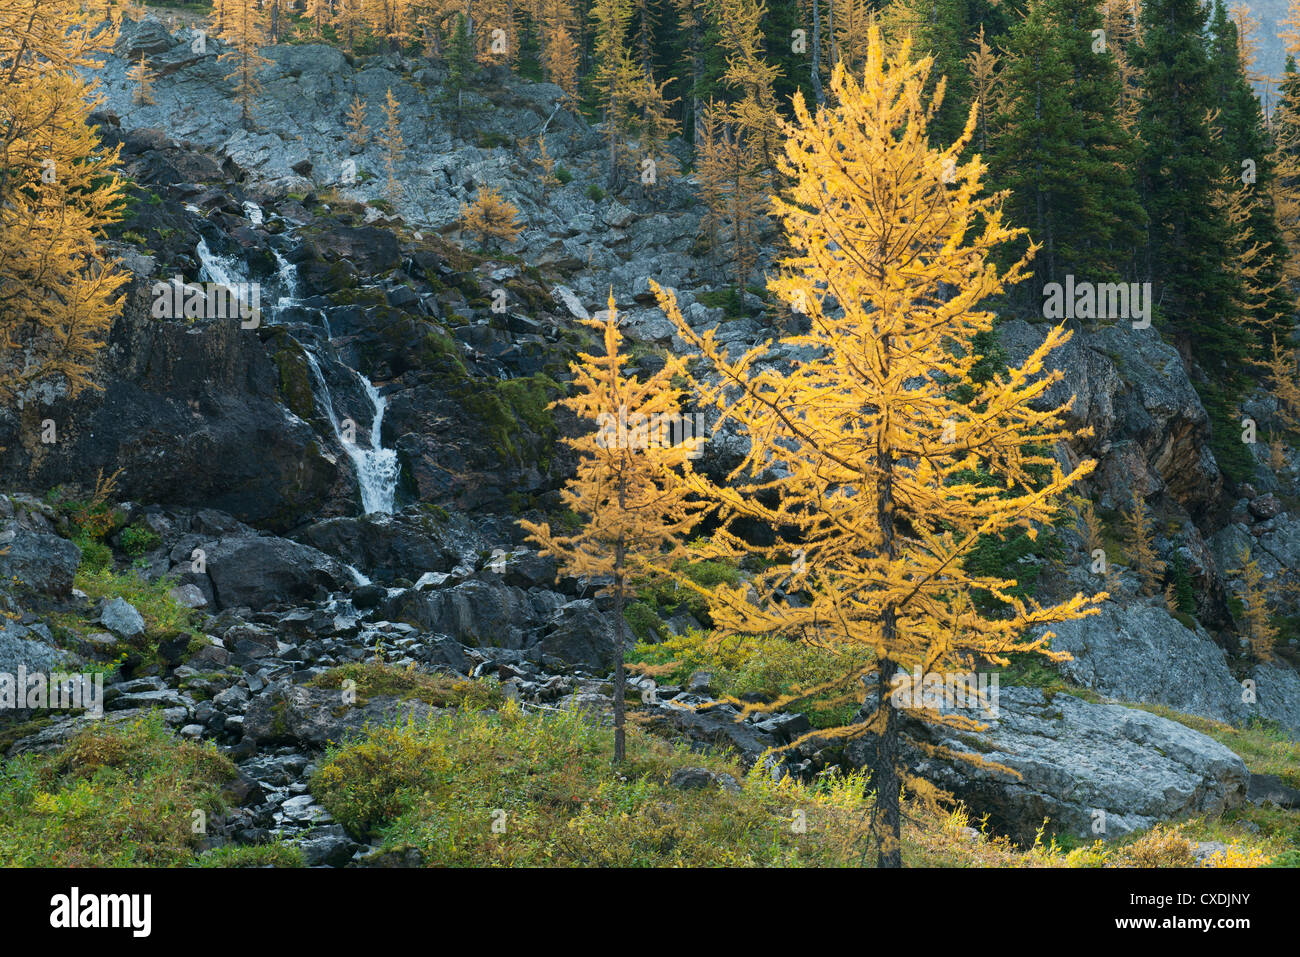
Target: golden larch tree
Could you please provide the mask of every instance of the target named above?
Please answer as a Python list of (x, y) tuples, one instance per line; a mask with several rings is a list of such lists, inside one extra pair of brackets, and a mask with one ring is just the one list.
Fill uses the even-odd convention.
[(869, 30), (877, 15), (870, 0), (841, 0), (837, 3), (831, 0), (831, 5), (835, 14), (831, 21), (834, 25), (834, 36), (837, 61), (845, 63), (845, 68), (852, 73), (858, 72), (864, 59), (869, 40)]
[(576, 473), (561, 492), (562, 503), (583, 521), (582, 529), (568, 535), (543, 523), (519, 522), (543, 554), (555, 557), (562, 575), (612, 579), (605, 592), (614, 598), (615, 688), (615, 762), (623, 762), (626, 683), (624, 652), (626, 629), (624, 614), (630, 578), (668, 565), (684, 554), (683, 542), (708, 507), (692, 500), (677, 473), (697, 451), (701, 437), (686, 435), (672, 424), (681, 421), (681, 393), (672, 382), (685, 371), (683, 358), (670, 355), (663, 369), (643, 381), (628, 373), (612, 290), (605, 318), (585, 321), (602, 334), (603, 354), (581, 354), (573, 365), (572, 395), (551, 405), (565, 407), (596, 430), (562, 440), (579, 455)]
[(1250, 82), (1258, 82), (1264, 78), (1256, 71), (1259, 42), (1256, 35), (1261, 22), (1259, 18), (1252, 16), (1250, 9), (1244, 3), (1235, 3), (1229, 9), (1230, 18), (1237, 28), (1239, 62), (1243, 73)]
[(1275, 31), (1277, 38), (1282, 41), (1285, 53), (1292, 56), (1300, 55), (1300, 0), (1288, 0), (1286, 16), (1276, 23)]
[(1129, 133), (1135, 132), (1141, 102), (1142, 72), (1134, 61), (1133, 49), (1140, 40), (1140, 0), (1102, 0), (1101, 7), (1107, 49), (1114, 57), (1119, 82), (1117, 108), (1117, 115), (1124, 130)]
[(250, 126), (253, 103), (261, 90), (258, 71), (271, 62), (260, 54), (260, 49), (267, 43), (265, 13), (254, 0), (227, 0), (223, 26), (218, 38), (229, 46), (218, 58), (218, 62), (233, 64), (232, 70), (226, 77), (234, 83), (236, 101), (240, 105), (242, 125)]
[(990, 135), (989, 122), (995, 113), (996, 93), (999, 78), (997, 72), (998, 56), (986, 40), (983, 23), (978, 31), (974, 48), (967, 56), (965, 61), (971, 75), (973, 99), (977, 112), (977, 123), (975, 144), (981, 152), (986, 151)]
[(1132, 507), (1124, 513), (1127, 535), (1126, 545), (1129, 562), (1139, 576), (1142, 594), (1153, 595), (1158, 592), (1167, 565), (1156, 555), (1153, 534), (1153, 527), (1149, 509), (1141, 492), (1135, 488), (1132, 494)]
[(1257, 559), (1252, 558), (1250, 550), (1247, 546), (1238, 555), (1239, 568), (1231, 571), (1240, 578), (1242, 611), (1241, 615), (1243, 636), (1247, 639), (1253, 658), (1258, 662), (1272, 661), (1274, 654), (1274, 648), (1279, 631), (1272, 621), (1268, 608), (1268, 593), (1264, 583), (1264, 576)]
[(1300, 430), (1300, 365), (1295, 350), (1282, 346), (1274, 335), (1272, 342), (1272, 353), (1260, 363), (1268, 378), (1271, 392), (1277, 403), (1277, 415), (1284, 427), (1291, 430)]
[(337, 34), (343, 40), (346, 51), (352, 51), (358, 34), (363, 31), (367, 23), (362, 0), (335, 0), (333, 11), (332, 24)]
[(1238, 309), (1239, 322), (1255, 331), (1266, 325), (1260, 318), (1261, 312), (1275, 292), (1285, 281), (1281, 274), (1270, 276), (1273, 259), (1267, 246), (1255, 240), (1251, 225), (1258, 213), (1262, 198), (1253, 185), (1242, 183), (1239, 175), (1228, 169), (1223, 176), (1225, 184), (1215, 189), (1211, 199), (1227, 229), (1226, 239), (1233, 271), (1240, 279), (1239, 287), (1233, 296)]
[(627, 43), (627, 32), (632, 13), (631, 0), (593, 0), (590, 14), (594, 27), (591, 82), (605, 116), (606, 134), (609, 145), (608, 183), (612, 185), (617, 182), (620, 163), (620, 147), (624, 146), (622, 136), (626, 127), (634, 88), (643, 76), (642, 71), (633, 61)]
[(569, 0), (544, 0), (537, 15), (542, 41), (542, 64), (549, 79), (561, 88), (568, 103), (573, 104), (578, 100), (578, 73), (581, 54), (576, 38), (577, 26)]
[(670, 107), (678, 100), (666, 98), (664, 90), (669, 80), (657, 84), (649, 74), (645, 74), (632, 88), (629, 95), (631, 111), (631, 125), (638, 139), (639, 159), (638, 173), (642, 187), (659, 185), (660, 178), (677, 175), (678, 167), (676, 159), (667, 149), (668, 140), (678, 132), (678, 125), (669, 114)]
[(460, 205), (460, 222), (462, 230), (478, 236), (482, 245), (514, 242), (523, 228), (518, 222), (519, 210), (515, 205), (505, 200), (495, 188), (484, 186), (479, 189), (473, 203)]
[[(698, 334), (683, 320), (673, 295), (653, 287), (679, 334), (699, 351), (713, 377), (693, 385), (749, 442), (747, 454), (724, 483), (689, 470), (683, 484), (718, 507), (720, 523), (705, 552), (734, 560), (758, 554), (763, 567), (747, 582), (704, 589), (718, 636), (776, 635), (833, 650), (868, 650), (872, 661), (840, 677), (843, 684), (877, 678), (865, 722), (817, 735), (874, 737), (872, 830), (880, 866), (901, 866), (901, 787), (905, 780), (920, 797), (935, 797), (933, 787), (908, 776), (900, 761), (900, 708), (920, 718), (971, 728), (974, 718), (891, 701), (898, 672), (968, 672), (983, 662), (1005, 665), (1011, 653), (1035, 653), (1063, 661), (1067, 654), (1050, 651), (1050, 625), (1094, 613), (1102, 594), (1046, 605), (1018, 595), (1011, 575), (967, 571), (965, 560), (984, 539), (1020, 529), (1032, 538), (1058, 514), (1060, 496), (1094, 468), (1087, 460), (1066, 473), (1045, 449), (1078, 436), (1062, 420), (1070, 404), (1040, 405), (1062, 372), (1045, 370), (1047, 357), (1071, 337), (1064, 327), (1051, 328), (1022, 364), (980, 382), (976, 336), (990, 332), (995, 317), (981, 304), (1026, 275), (1024, 259), (1000, 272), (991, 261), (997, 250), (1023, 233), (1002, 223), (1001, 196), (985, 194), (979, 157), (959, 163), (975, 129), (974, 111), (951, 146), (931, 146), (926, 126), (936, 107), (923, 94), (933, 61), (913, 58), (907, 41), (886, 57), (878, 29), (871, 29), (861, 84), (838, 65), (832, 74), (827, 104), (812, 115), (797, 94), (780, 167), (793, 186), (776, 204), (791, 251), (770, 291), (810, 321), (810, 331), (776, 340), (783, 361), (765, 364), (772, 342), (732, 359), (716, 341), (713, 329)], [(745, 714), (787, 706), (802, 694), (742, 708)], [(756, 522), (774, 536), (770, 543), (756, 542), (743, 533)], [(997, 612), (981, 611), (975, 591), (997, 599)]]
[(543, 199), (547, 196), (551, 188), (560, 185), (560, 181), (556, 173), (557, 164), (555, 158), (551, 156), (548, 150), (545, 137), (540, 137), (538, 144), (538, 154), (532, 162), (541, 170), (540, 184), (543, 192)]
[(749, 147), (756, 152), (755, 160), (770, 165), (781, 124), (774, 85), (781, 75), (779, 68), (765, 58), (762, 24), (767, 8), (763, 0), (712, 0), (714, 17), (727, 65), (720, 82), (738, 96), (730, 106), (732, 118)]
[(311, 35), (318, 38), (322, 36), (323, 26), (332, 19), (331, 0), (306, 0), (304, 11), (306, 16), (311, 22)]
[(155, 101), (152, 94), (154, 78), (146, 57), (142, 54), (139, 60), (128, 72), (128, 78), (134, 85), (133, 102), (138, 105), (153, 105)]
[(385, 122), (381, 132), (381, 138), (384, 154), (386, 177), (385, 194), (391, 200), (395, 200), (400, 194), (400, 187), (396, 175), (397, 166), (405, 156), (405, 145), (401, 132), (399, 104), (389, 87), (386, 93), (386, 99), (384, 109)]
[(90, 364), (109, 326), (121, 310), (120, 289), (130, 276), (106, 258), (98, 243), (106, 227), (118, 219), (125, 187), (114, 171), (119, 150), (104, 148), (87, 118), (101, 101), (84, 75), (102, 67), (101, 54), (115, 43), (116, 30), (103, 27), (100, 13), (84, 11), (78, 0), (15, 0), (0, 4), (0, 382), (0, 401), (9, 402), (17, 392), (36, 382), (59, 375), (72, 395), (91, 385)]
[(357, 93), (354, 97), (349, 107), (345, 124), (347, 131), (347, 139), (354, 152), (364, 149), (370, 140), (370, 130), (366, 122), (366, 103)]
[(712, 100), (703, 108), (696, 148), (696, 174), (706, 212), (702, 225), (710, 241), (710, 254), (715, 257), (726, 239), (730, 247), (730, 261), (735, 288), (742, 293), (757, 262), (760, 234), (765, 218), (767, 179), (755, 163), (753, 153), (747, 149), (726, 105)]

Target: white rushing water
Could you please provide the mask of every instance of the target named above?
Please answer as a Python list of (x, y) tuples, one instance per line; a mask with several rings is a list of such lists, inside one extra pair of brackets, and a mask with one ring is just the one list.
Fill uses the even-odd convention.
[[(354, 369), (347, 368), (356, 378), (373, 411), (369, 432), (369, 446), (363, 447), (356, 440), (356, 424), (338, 418), (330, 391), (318, 358), (311, 346), (303, 344), (303, 350), (320, 391), (319, 398), (336, 437), (353, 463), (357, 477), (364, 514), (393, 514), (397, 480), (400, 473), (396, 450), (382, 448), (382, 425), (387, 402), (373, 383)], [(202, 278), (236, 290), (246, 288), (247, 280), (240, 278), (242, 267), (236, 260), (213, 254), (201, 238), (197, 248)], [(296, 304), (297, 283), (295, 267), (273, 248), (278, 267), (280, 294), (272, 313), (272, 322), (286, 306)]]
[(242, 277), (240, 264), (232, 258), (220, 256), (211, 252), (204, 239), (200, 238), (196, 251), (201, 264), (200, 273), (200, 280), (219, 284), (237, 293), (250, 287), (249, 281)]
[(318, 360), (308, 348), (305, 352), (314, 378), (320, 390), (320, 398), (336, 437), (353, 463), (357, 476), (364, 514), (380, 513), (392, 515), (399, 468), (395, 450), (382, 448), (382, 423), (387, 401), (369, 381), (351, 368), (375, 410), (370, 429), (370, 447), (364, 447), (355, 441), (355, 422), (348, 428), (337, 418), (331, 394)]

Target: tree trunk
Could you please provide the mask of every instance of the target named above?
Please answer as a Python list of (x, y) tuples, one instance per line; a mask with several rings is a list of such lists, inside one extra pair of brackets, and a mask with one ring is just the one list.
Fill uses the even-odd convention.
[[(900, 784), (897, 763), (898, 714), (890, 698), (890, 687), (898, 664), (888, 656), (897, 645), (897, 607), (891, 602), (883, 608), (881, 618), (881, 643), (887, 655), (881, 660), (878, 690), (878, 707), (884, 709), (885, 725), (878, 737), (874, 772), (876, 796), (874, 836), (877, 842), (878, 857), (877, 866), (881, 868), (901, 868), (901, 833)], [(894, 454), (883, 426), (877, 438), (876, 469), (877, 519), (882, 541), (881, 556), (890, 561), (896, 558), (894, 517), (895, 511), (892, 469)], [(882, 380), (889, 376), (891, 335), (882, 336), (881, 348), (884, 359)], [(885, 261), (885, 250), (881, 248), (881, 263)]]
[(621, 764), (625, 759), (625, 708), (626, 676), (624, 654), (624, 594), (625, 584), (623, 571), (625, 554), (625, 546), (621, 537), (616, 547), (615, 584), (615, 600), (614, 607), (615, 621), (616, 661), (614, 691), (614, 764)]
[(820, 0), (812, 0), (813, 29), (812, 34), (811, 81), (816, 101), (819, 105), (824, 103), (824, 94), (820, 75), (821, 57)]
[[(901, 868), (901, 830), (900, 779), (897, 766), (898, 756), (898, 711), (889, 700), (890, 686), (898, 667), (892, 660), (886, 659), (881, 662), (878, 692), (879, 707), (885, 710), (885, 727), (877, 740), (875, 768), (876, 813), (879, 819), (874, 831), (877, 842), (877, 867), (882, 868)], [(896, 627), (893, 608), (886, 611), (885, 622), (886, 631), (893, 632)]]
[(606, 119), (609, 137), (609, 170), (607, 184), (611, 193), (615, 190), (617, 175), (617, 134), (615, 120), (615, 110), (612, 102), (606, 113)]
[(836, 39), (834, 31), (834, 0), (829, 0), (828, 17), (828, 26), (827, 30), (830, 54), (829, 65), (830, 70), (833, 76), (836, 61), (837, 47)]

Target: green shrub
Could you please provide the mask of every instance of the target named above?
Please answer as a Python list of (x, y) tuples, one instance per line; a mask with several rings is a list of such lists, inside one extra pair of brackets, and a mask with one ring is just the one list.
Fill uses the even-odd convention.
[[(419, 724), (375, 730), (365, 739), (329, 754), (312, 781), (312, 789), (332, 815), (356, 835), (382, 836), (381, 850), (418, 847), (430, 866), (833, 866), (854, 863), (863, 829), (864, 781), (853, 776), (819, 789), (775, 783), (762, 773), (749, 777), (738, 794), (719, 789), (681, 790), (666, 785), (674, 768), (699, 767), (745, 779), (743, 772), (729, 760), (697, 754), (629, 728), (626, 764), (612, 768), (612, 730), (580, 712), (525, 713), (509, 703), (499, 713), (448, 713)], [(803, 811), (808, 827), (801, 834), (789, 826), (796, 808)]]
[(862, 687), (857, 679), (838, 680), (870, 662), (872, 654), (863, 647), (823, 648), (774, 636), (746, 636), (742, 638), (719, 638), (690, 628), (685, 636), (671, 636), (657, 644), (639, 643), (629, 658), (633, 663), (649, 665), (662, 683), (684, 684), (696, 670), (712, 672), (714, 692), (729, 696), (758, 695), (770, 701), (786, 695), (798, 695), (827, 684), (829, 688), (791, 705), (795, 710), (803, 711), (815, 727), (836, 727), (847, 723), (858, 708), (856, 695)]
[[(150, 582), (133, 569), (118, 572), (106, 567), (95, 568), (83, 564), (78, 571), (73, 583), (92, 600), (122, 598), (136, 608), (145, 621), (145, 631), (132, 641), (133, 646), (149, 655), (154, 654), (158, 643), (184, 633), (198, 640), (202, 635), (200, 625), (204, 617), (202, 613), (175, 600), (170, 593), (178, 582), (168, 575)], [(60, 620), (61, 625), (75, 631), (95, 628), (92, 621), (63, 616)]]
[(206, 851), (196, 859), (195, 865), (205, 868), (259, 868), (263, 867), (286, 868), (300, 868), (305, 866), (301, 850), (294, 846), (279, 841), (268, 844), (252, 846), (232, 845)]
[(104, 543), (85, 538), (79, 538), (75, 543), (81, 551), (81, 560), (80, 569), (90, 573), (97, 573), (108, 569), (112, 563), (112, 549)]
[(493, 708), (504, 702), (504, 695), (495, 681), (462, 679), (440, 674), (432, 674), (416, 671), (413, 667), (403, 668), (378, 662), (362, 662), (335, 667), (311, 680), (310, 686), (327, 689), (340, 689), (345, 681), (354, 682), (359, 705), (370, 698), (388, 696), (421, 701), (436, 707)]
[(210, 816), (222, 813), (221, 785), (235, 775), (234, 765), (210, 744), (181, 741), (171, 734), (158, 711), (144, 718), (123, 724), (98, 723), (74, 737), (63, 751), (53, 756), (23, 756), (0, 763), (0, 866), (80, 867), (175, 866), (190, 863), (202, 835), (193, 830), (195, 810)]
[(154, 531), (146, 526), (136, 524), (123, 529), (119, 535), (119, 542), (122, 549), (126, 554), (132, 557), (140, 557), (157, 548), (163, 543), (160, 536)]

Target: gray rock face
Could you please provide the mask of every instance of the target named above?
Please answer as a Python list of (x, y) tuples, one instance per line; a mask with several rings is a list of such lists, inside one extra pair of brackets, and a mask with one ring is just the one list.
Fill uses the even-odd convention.
[(450, 636), (469, 646), (488, 645), (517, 649), (524, 647), (526, 630), (532, 619), (532, 605), (526, 593), (520, 588), (471, 580), (441, 590), (424, 592), (406, 592), (398, 596), (385, 607), (384, 615), (392, 620), (409, 622), (423, 629)]
[[(118, 493), (132, 500), (215, 507), (275, 530), (295, 523), (295, 516), (324, 508), (341, 468), (327, 457), (308, 423), (292, 415), (281, 403), (279, 371), (264, 341), (232, 322), (164, 322), (151, 318), (150, 283), (138, 279), (130, 284), (125, 308), (112, 327), (107, 345), (96, 362), (96, 381), (104, 383), (104, 390), (86, 390), (75, 399), (59, 398), (41, 412), (64, 424), (59, 441), (40, 457), (26, 456), (15, 434), (0, 427), (0, 470), (33, 488), (94, 483), (94, 463), (111, 462), (124, 469)], [(71, 563), (75, 546), (48, 542), (56, 562), (52, 582), (60, 587), (71, 577), (61, 570)], [(0, 559), (0, 569), (26, 554), (26, 547)]]
[(1252, 674), (1256, 681), (1256, 703), (1251, 709), (1252, 713), (1269, 720), (1275, 721), (1294, 738), (1300, 736), (1300, 674), (1284, 664), (1276, 663), (1257, 665)]
[(218, 609), (245, 607), (257, 610), (273, 603), (298, 601), (315, 597), (318, 589), (340, 589), (353, 583), (352, 578), (336, 560), (309, 546), (276, 537), (241, 537), (221, 539), (205, 545), (207, 575), (211, 582)]
[(78, 547), (54, 533), (53, 525), (39, 503), (24, 496), (10, 497), (0, 495), (0, 582), (17, 582), (20, 589), (29, 590), (59, 598), (68, 596), (81, 557)]
[[(1222, 492), (1222, 478), (1209, 445), (1209, 420), (1177, 351), (1164, 343), (1154, 329), (1136, 330), (1124, 322), (1111, 327), (1077, 330), (1072, 340), (1048, 358), (1047, 370), (1060, 369), (1065, 376), (1041, 399), (1041, 407), (1054, 407), (1075, 396), (1067, 421), (1074, 427), (1092, 427), (1095, 435), (1082, 441), (1082, 452), (1099, 460), (1092, 480), (1098, 487), (1103, 508), (1127, 506), (1135, 486), (1147, 494), (1164, 489), (1194, 515), (1215, 502)], [(999, 335), (1012, 363), (1018, 363), (1043, 342), (1050, 326), (1017, 320), (999, 326)]]
[(1124, 702), (1165, 704), (1179, 711), (1229, 721), (1245, 718), (1240, 684), (1229, 672), (1226, 654), (1199, 625), (1192, 631), (1171, 615), (1165, 607), (1156, 603), (1120, 605), (1107, 601), (1097, 615), (1053, 626), (1053, 650), (1068, 651), (1074, 658), (1059, 666), (1068, 679)]
[(69, 653), (52, 647), (50, 633), (44, 626), (30, 627), (0, 617), (0, 673), (15, 674), (21, 665), (29, 673), (39, 672), (46, 674), (56, 670), (65, 670), (78, 659)]
[(700, 710), (670, 702), (665, 702), (649, 715), (652, 722), (682, 734), (690, 740), (706, 746), (734, 750), (745, 763), (751, 763), (767, 750), (783, 743), (776, 735), (763, 732), (753, 722), (736, 720), (739, 713), (732, 705), (724, 704)]
[(325, 866), (336, 867), (345, 866), (360, 846), (348, 836), (347, 831), (341, 825), (333, 824), (314, 828), (297, 842), (302, 852), (305, 865), (309, 867)]
[[(1242, 760), (1224, 746), (1184, 725), (1120, 705), (1095, 705), (1061, 693), (1048, 700), (1035, 688), (1002, 688), (999, 715), (979, 734), (907, 722), (907, 734), (952, 751), (1004, 766), (1017, 773), (978, 767), (957, 759), (943, 760), (921, 754), (914, 746), (904, 745), (911, 769), (964, 800), (976, 814), (989, 814), (992, 826), (1021, 843), (1030, 843), (1045, 817), (1051, 829), (1091, 840), (1095, 821), (1104, 821), (1104, 832), (1094, 836), (1112, 838), (1167, 820), (1194, 814), (1216, 814), (1243, 802), (1249, 775)], [(861, 766), (869, 759), (873, 742), (862, 738), (845, 749), (851, 763)]]
[[(580, 599), (563, 606), (548, 625), (548, 631), (542, 639), (540, 647), (543, 654), (555, 657), (566, 663), (586, 667), (595, 672), (604, 672), (614, 667), (616, 651), (612, 620), (597, 609), (595, 601), (588, 599)], [(631, 629), (625, 629), (626, 639), (631, 646)]]
[(424, 573), (449, 571), (457, 562), (457, 555), (440, 541), (440, 531), (432, 520), (422, 523), (406, 515), (392, 516), (371, 515), (357, 518), (335, 518), (313, 524), (296, 536), (308, 544), (359, 568), (366, 568), (368, 576), (379, 582), (390, 583), (398, 577), (417, 579)]
[(145, 623), (143, 617), (136, 608), (119, 596), (106, 603), (99, 620), (109, 631), (122, 638), (134, 638), (145, 631)]
[(244, 717), (244, 735), (260, 744), (287, 742), (321, 749), (331, 742), (340, 743), (370, 726), (403, 723), (409, 718), (426, 718), (436, 711), (423, 702), (377, 697), (357, 706), (344, 705), (340, 690), (291, 686), (280, 681), (252, 700)]

